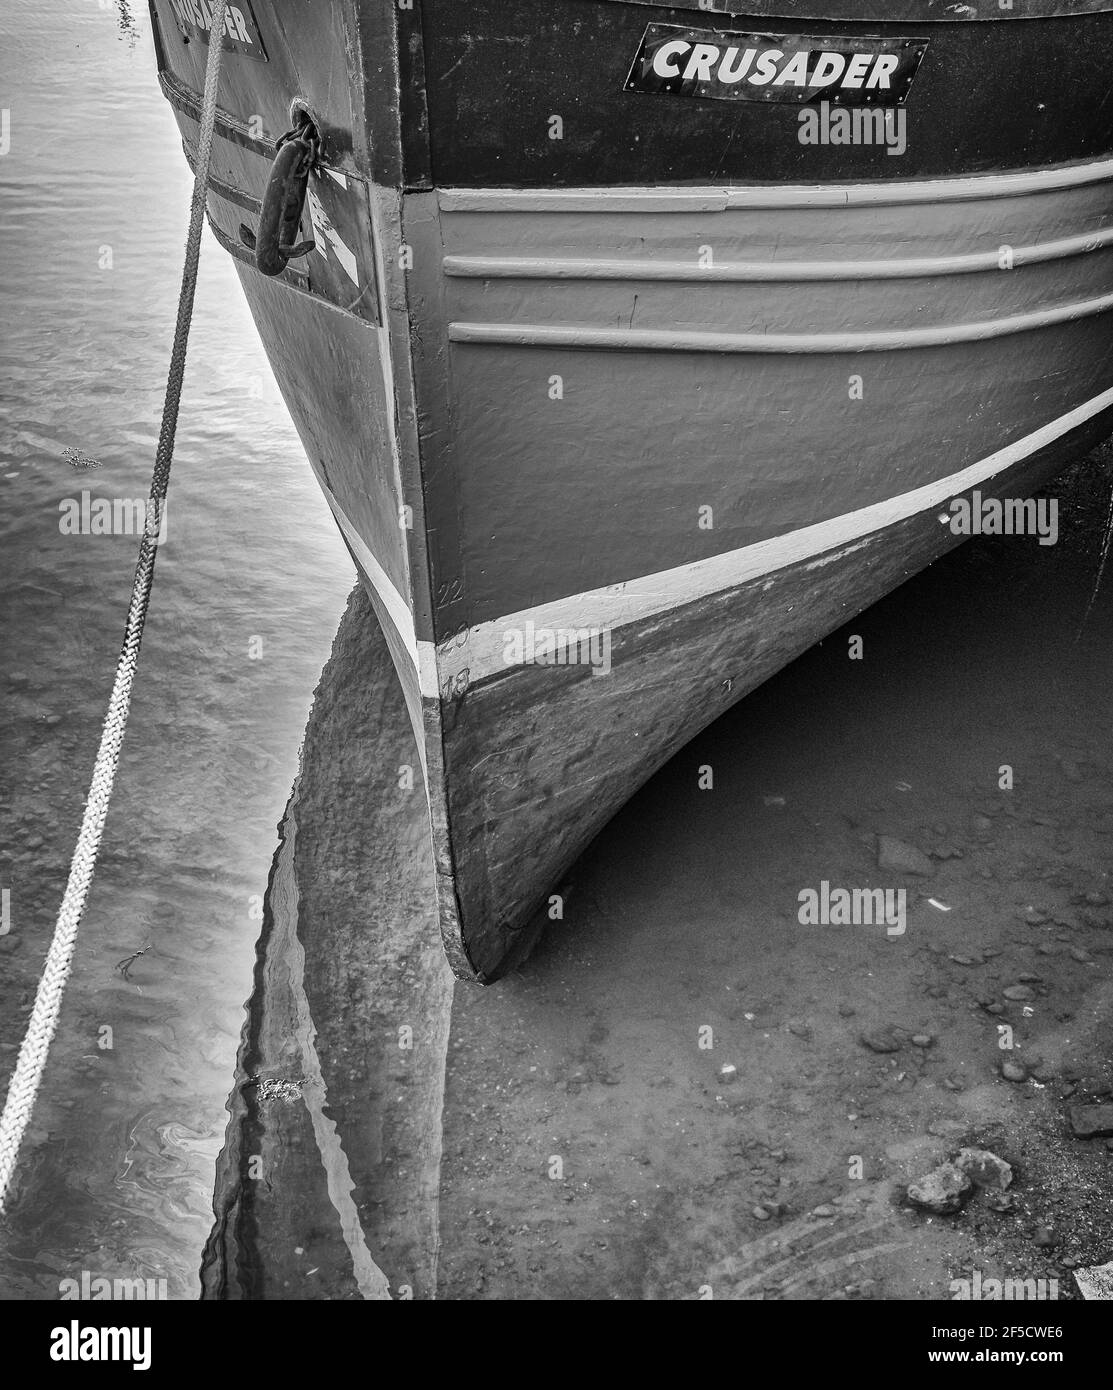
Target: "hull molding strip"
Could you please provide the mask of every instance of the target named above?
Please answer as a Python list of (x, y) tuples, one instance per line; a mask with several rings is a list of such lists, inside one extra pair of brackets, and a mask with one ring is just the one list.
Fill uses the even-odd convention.
[(1113, 292), (1103, 296), (987, 321), (928, 327), (818, 334), (800, 333), (733, 333), (675, 330), (629, 329), (602, 329), (583, 327), (554, 327), (532, 324), (452, 322), (447, 330), (450, 341), (475, 345), (494, 344), (576, 350), (774, 354), (830, 354), (913, 349), (989, 340), (1097, 315), (1113, 310)]
[[(940, 257), (898, 258), (857, 261), (766, 261), (723, 263), (704, 267), (692, 261), (529, 257), (447, 256), (443, 263), (446, 274), (458, 278), (635, 281), (661, 281), (715, 283), (847, 281), (945, 276), (983, 272), (1002, 273), (999, 247), (989, 251)], [(1068, 258), (1113, 246), (1113, 226), (1038, 245), (1010, 248), (1011, 264), (1016, 267)]]
[(1113, 158), (1020, 172), (886, 183), (709, 187), (665, 191), (641, 187), (521, 190), (490, 188), (461, 188), (439, 190), (438, 201), (442, 212), (506, 213), (523, 212), (569, 212), (582, 213), (723, 211), (730, 209), (836, 208), (863, 205), (931, 204), (982, 199), (988, 200), (1058, 191), (1113, 179)]

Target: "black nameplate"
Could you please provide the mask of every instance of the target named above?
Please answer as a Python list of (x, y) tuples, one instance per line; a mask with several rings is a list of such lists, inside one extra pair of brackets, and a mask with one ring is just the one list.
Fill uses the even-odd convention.
[(821, 38), (795, 34), (779, 35), (719, 31), (651, 24), (646, 29), (624, 88), (629, 91), (731, 101), (828, 102), (844, 105), (896, 106), (904, 103), (929, 42), (925, 39), (866, 37)]
[[(222, 43), (223, 50), (263, 61), (268, 61), (249, 0), (235, 0), (227, 6)], [(212, 0), (169, 0), (183, 34), (207, 43), (213, 17)]]

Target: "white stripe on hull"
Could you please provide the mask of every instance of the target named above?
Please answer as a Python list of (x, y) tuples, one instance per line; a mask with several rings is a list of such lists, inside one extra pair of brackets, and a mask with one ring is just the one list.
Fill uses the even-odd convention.
[(862, 184), (784, 185), (687, 189), (601, 188), (516, 190), (504, 189), (439, 189), (438, 206), (445, 212), (682, 212), (724, 211), (729, 208), (765, 209), (887, 206), (1001, 198), (1058, 191), (1113, 179), (1113, 158), (1021, 172), (899, 182), (880, 181)]
[(1090, 317), (1113, 310), (1113, 293), (1094, 298), (1030, 311), (996, 320), (901, 329), (813, 333), (724, 332), (662, 329), (560, 327), (546, 324), (450, 322), (448, 332), (449, 341), (472, 344), (502, 344), (572, 350), (597, 350), (771, 354), (836, 354), (903, 350), (983, 341)]
[[(443, 261), (445, 273), (453, 278), (634, 281), (667, 281), (702, 284), (725, 283), (806, 283), (930, 277), (1001, 271), (1000, 247), (987, 251), (943, 256), (811, 261), (793, 259), (739, 262), (720, 262), (709, 265), (669, 259), (633, 258), (620, 259), (540, 256), (447, 255)], [(1016, 268), (1087, 254), (1113, 245), (1113, 227), (1105, 227), (1052, 241), (1011, 247), (1010, 264)]]
[(336, 498), (318, 475), (318, 481), (341, 530), (364, 573), (374, 588), (386, 611), (418, 674), (420, 690), (423, 696), (435, 695), (438, 690), (435, 643), (417, 640), (411, 608), (395, 586), (370, 549), (343, 512)]
[(732, 588), (846, 546), (942, 504), (1018, 464), (1113, 406), (1113, 387), (1062, 416), (962, 470), (914, 490), (828, 520), (722, 554), (532, 607), (483, 623), (435, 648), (432, 642), (417, 640), (410, 608), (325, 487), (325, 494), (342, 530), (391, 619), (414, 664), (423, 696), (435, 698), (441, 685), (466, 669), (470, 684), (506, 669), (504, 633), (531, 623), (538, 629), (615, 629)]

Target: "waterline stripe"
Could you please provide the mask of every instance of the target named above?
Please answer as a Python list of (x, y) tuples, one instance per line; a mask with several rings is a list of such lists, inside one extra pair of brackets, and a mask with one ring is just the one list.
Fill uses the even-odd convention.
[(532, 622), (536, 628), (604, 628), (610, 631), (856, 543), (890, 526), (943, 503), (1006, 470), (1113, 406), (1113, 387), (1054, 420), (970, 466), (936, 482), (831, 519), (716, 556), (569, 596), (482, 623), (439, 647), (417, 639), (410, 609), (322, 480), (321, 486), (341, 529), (382, 602), (415, 667), (422, 696), (437, 697), (441, 685), (467, 668), (472, 683), (507, 669), (504, 659), (504, 631)]
[(435, 647), (433, 642), (418, 640), (410, 607), (360, 535), (346, 516), (332, 492), (318, 474), (318, 481), (341, 530), (383, 605), (418, 674), (420, 691), (423, 696), (436, 696), (438, 689)]
[(531, 622), (539, 629), (615, 629), (723, 591), (853, 543), (946, 502), (1038, 452), (1113, 405), (1113, 388), (961, 471), (907, 493), (798, 530), (725, 553), (638, 578), (566, 597), (473, 626), (464, 639), (455, 639), (437, 649), (441, 682), (467, 667), (471, 683), (506, 670), (504, 632)]

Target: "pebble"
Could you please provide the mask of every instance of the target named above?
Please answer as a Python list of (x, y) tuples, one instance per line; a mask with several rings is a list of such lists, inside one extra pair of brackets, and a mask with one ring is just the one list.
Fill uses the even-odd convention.
[(1052, 1248), (1056, 1243), (1054, 1234), (1048, 1226), (1040, 1224), (1037, 1228), (1034, 1238), (1034, 1242), (1037, 1247), (1045, 1249)]
[(916, 847), (893, 837), (880, 835), (877, 841), (878, 865), (882, 870), (923, 876), (930, 876), (933, 872), (933, 866), (929, 857)]
[(1010, 1164), (989, 1150), (979, 1148), (969, 1147), (961, 1149), (953, 1160), (954, 1164), (980, 1188), (991, 1188), (1003, 1192), (1011, 1185), (1014, 1173)]
[(927, 1127), (928, 1134), (942, 1138), (954, 1138), (961, 1134), (969, 1127), (967, 1123), (959, 1120), (943, 1118), (932, 1121)]
[(859, 1041), (870, 1050), (876, 1053), (884, 1054), (898, 1052), (902, 1044), (891, 1025), (878, 1028), (864, 1032), (860, 1036)]
[(1034, 990), (1024, 983), (1006, 987), (1003, 991), (1004, 998), (1014, 1002), (1034, 1000), (1036, 996)]
[(1113, 1136), (1113, 1103), (1105, 1104), (1084, 1104), (1072, 1105), (1068, 1110), (1072, 1131), (1076, 1137), (1083, 1138)]
[(983, 835), (987, 834), (992, 831), (992, 822), (988, 816), (981, 814), (975, 814), (971, 819), (971, 827), (976, 834)]
[(1025, 1066), (1013, 1059), (1009, 1058), (1003, 1061), (1001, 1065), (1001, 1074), (1003, 1078), (1011, 1082), (1023, 1082), (1027, 1080), (1028, 1073)]
[(1043, 908), (1029, 905), (1016, 915), (1020, 920), (1029, 925), (1041, 925), (1048, 920), (1049, 915)]
[(1081, 963), (1092, 963), (1091, 958), (1086, 950), (1080, 947), (1073, 945), (1069, 947), (1069, 954), (1074, 961)]
[(974, 1183), (955, 1163), (944, 1163), (907, 1187), (908, 1201), (920, 1209), (939, 1214), (950, 1214), (958, 1211), (974, 1191)]
[(911, 1041), (913, 1045), (922, 1048), (928, 1048), (932, 1046), (934, 1041), (933, 1035), (926, 1033), (917, 1033), (912, 1036)]
[(825, 1218), (837, 1216), (837, 1212), (835, 1208), (829, 1205), (824, 1204), (813, 1208), (810, 1214), (814, 1216)]

